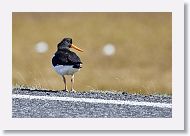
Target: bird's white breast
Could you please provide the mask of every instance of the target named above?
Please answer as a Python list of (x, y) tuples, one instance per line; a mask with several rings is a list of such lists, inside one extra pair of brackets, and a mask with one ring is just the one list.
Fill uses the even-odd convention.
[(74, 69), (72, 65), (67, 66), (61, 65), (57, 65), (59, 66), (54, 66), (54, 69), (58, 74), (63, 75), (72, 75), (76, 72), (80, 70), (80, 69), (75, 68)]

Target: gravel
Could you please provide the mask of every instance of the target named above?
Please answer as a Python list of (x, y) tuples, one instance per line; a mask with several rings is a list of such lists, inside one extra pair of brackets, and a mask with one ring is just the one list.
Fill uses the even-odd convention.
[[(14, 98), (12, 101), (12, 117), (15, 118), (172, 118), (172, 108), (164, 108), (148, 106), (129, 105), (113, 104), (93, 103), (81, 102), (63, 101), (55, 100), (25, 99)], [(13, 94), (27, 95), (36, 96), (49, 96), (64, 97), (85, 98), (89, 98), (109, 100), (125, 100), (129, 101), (146, 102), (165, 103), (172, 104), (172, 96), (152, 95), (143, 95), (135, 94), (121, 93), (90, 91), (92, 92), (76, 92), (78, 93), (61, 91), (41, 90), (19, 89), (13, 89)]]

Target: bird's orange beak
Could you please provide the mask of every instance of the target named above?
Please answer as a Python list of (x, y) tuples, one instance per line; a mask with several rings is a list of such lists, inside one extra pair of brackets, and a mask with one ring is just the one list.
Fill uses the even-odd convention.
[(83, 52), (83, 50), (76, 46), (72, 44), (71, 43), (71, 48), (73, 48), (79, 51)]

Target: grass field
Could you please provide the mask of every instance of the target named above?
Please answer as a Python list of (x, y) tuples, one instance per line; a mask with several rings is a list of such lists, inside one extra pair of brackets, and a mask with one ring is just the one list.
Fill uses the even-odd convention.
[[(83, 63), (83, 68), (75, 76), (75, 90), (81, 91), (94, 89), (101, 90), (109, 90), (126, 91), (130, 93), (137, 93), (150, 94), (154, 93), (163, 94), (172, 94), (172, 13), (161, 13), (13, 13), (13, 43), (12, 47), (13, 57), (13, 86), (21, 85), (28, 86), (32, 86), (40, 88), (45, 88), (57, 90), (58, 89), (62, 90), (64, 85), (61, 77), (54, 72), (51, 63), (51, 59), (57, 48), (57, 44), (65, 37), (73, 37), (73, 43), (84, 50), (86, 51), (82, 53), (75, 51), (80, 57)], [(37, 53), (34, 48), (37, 42), (42, 41), (48, 42), (49, 50), (44, 53)], [(111, 56), (107, 56), (102, 53), (102, 48), (109, 43), (115, 45), (116, 50), (115, 54)]]

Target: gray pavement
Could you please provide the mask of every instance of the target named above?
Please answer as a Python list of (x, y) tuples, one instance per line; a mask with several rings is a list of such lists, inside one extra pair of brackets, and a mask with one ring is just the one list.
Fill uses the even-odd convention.
[[(43, 99), (13, 98), (12, 101), (12, 117), (15, 118), (172, 118), (172, 108), (164, 107), (151, 106), (141, 105), (119, 104), (107, 103), (96, 103), (86, 102), (57, 100)], [(59, 91), (40, 90), (20, 89), (13, 89), (13, 95), (35, 96), (44, 96), (50, 98), (54, 97), (63, 98), (67, 97), (70, 98), (91, 99), (105, 100), (124, 101), (143, 103), (144, 102), (151, 103), (168, 104), (172, 104), (172, 96), (150, 95), (141, 95), (124, 93), (118, 92), (119, 93), (105, 92), (100, 92), (96, 91), (92, 92), (81, 92), (79, 93)]]

